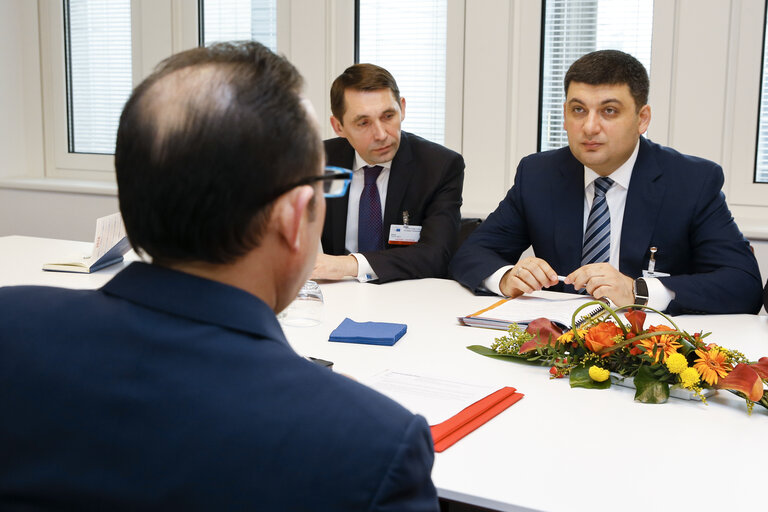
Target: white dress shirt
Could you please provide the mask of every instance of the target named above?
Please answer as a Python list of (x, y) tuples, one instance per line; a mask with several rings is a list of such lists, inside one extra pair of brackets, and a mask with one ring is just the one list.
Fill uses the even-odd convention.
[[(615, 182), (606, 194), (606, 200), (610, 214), (610, 245), (609, 264), (619, 270), (621, 234), (627, 195), (633, 169), (636, 162), (639, 150), (639, 140), (633, 152), (626, 162), (610, 174), (610, 178)], [(646, 278), (649, 297), (648, 306), (663, 311), (674, 298), (674, 292), (665, 288), (657, 278)], [(584, 195), (583, 231), (586, 230), (587, 222), (594, 198), (594, 182), (600, 175), (584, 165), (584, 182), (585, 186)], [(483, 285), (491, 292), (501, 295), (500, 282), (506, 272), (515, 265), (508, 265), (499, 269), (483, 281)]]
[[(352, 180), (350, 184), (346, 227), (345, 248), (358, 261), (358, 270), (357, 279), (361, 282), (379, 279), (367, 260), (358, 250), (358, 237), (359, 207), (360, 197), (364, 188), (364, 167), (370, 166), (355, 150), (355, 156)], [(386, 201), (388, 183), (392, 161), (376, 164), (383, 168), (376, 180), (377, 187), (381, 204), (382, 222)]]

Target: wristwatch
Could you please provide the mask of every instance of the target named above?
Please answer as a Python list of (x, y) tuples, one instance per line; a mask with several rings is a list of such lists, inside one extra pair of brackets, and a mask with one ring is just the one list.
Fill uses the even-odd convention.
[(635, 279), (633, 286), (634, 300), (634, 304), (639, 305), (647, 305), (648, 301), (648, 286), (644, 278), (640, 277), (640, 278)]

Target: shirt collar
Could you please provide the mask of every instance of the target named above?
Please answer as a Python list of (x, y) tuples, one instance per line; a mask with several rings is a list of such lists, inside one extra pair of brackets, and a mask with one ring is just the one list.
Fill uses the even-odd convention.
[[(640, 142), (638, 137), (638, 141), (630, 157), (618, 168), (608, 176), (617, 184), (626, 189), (628, 189), (632, 174), (633, 169), (637, 159), (639, 151), (639, 146)], [(584, 166), (584, 185), (585, 189), (593, 183), (600, 175), (586, 166)]]
[[(365, 167), (370, 165), (361, 157), (357, 151), (355, 151), (355, 155), (354, 166), (353, 171), (360, 171)], [(391, 169), (392, 162), (391, 160), (383, 163), (375, 164), (387, 170)]]

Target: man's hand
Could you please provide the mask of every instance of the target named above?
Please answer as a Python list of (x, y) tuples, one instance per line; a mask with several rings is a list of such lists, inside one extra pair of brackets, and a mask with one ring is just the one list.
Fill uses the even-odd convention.
[(336, 256), (324, 254), (318, 254), (311, 277), (311, 279), (339, 280), (345, 277), (356, 277), (358, 273), (358, 265), (357, 260), (353, 255)]
[(500, 290), (503, 295), (514, 298), (529, 292), (558, 284), (557, 274), (545, 260), (533, 257), (528, 257), (520, 260), (508, 271), (503, 276), (500, 283)]
[(622, 274), (608, 263), (595, 263), (580, 267), (565, 278), (565, 284), (572, 284), (577, 289), (586, 288), (587, 292), (597, 299), (608, 298), (614, 305), (619, 306), (634, 304), (634, 279)]

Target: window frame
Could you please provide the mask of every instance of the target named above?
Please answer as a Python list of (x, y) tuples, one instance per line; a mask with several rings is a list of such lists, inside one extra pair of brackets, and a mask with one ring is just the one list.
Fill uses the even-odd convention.
[[(39, 177), (53, 181), (79, 181), (107, 185), (107, 189), (97, 186), (95, 191), (114, 190), (114, 154), (69, 153), (67, 82), (66, 75), (64, 1), (50, 1), (40, 0), (38, 4), (40, 33), (40, 52), (43, 114), (43, 146), (45, 158), (44, 170)], [(176, 51), (195, 46), (197, 37), (197, 5), (181, 0), (131, 0), (132, 70), (132, 83), (134, 87), (150, 74), (156, 63)]]
[[(461, 153), (462, 148), (464, 96), (463, 81), (464, 65), (464, 41), (466, 0), (448, 0), (446, 18), (446, 55), (444, 121), (444, 139), (442, 145)], [(353, 60), (349, 65), (359, 62), (359, 24), (360, 0), (354, 0), (354, 36), (352, 42)]]

